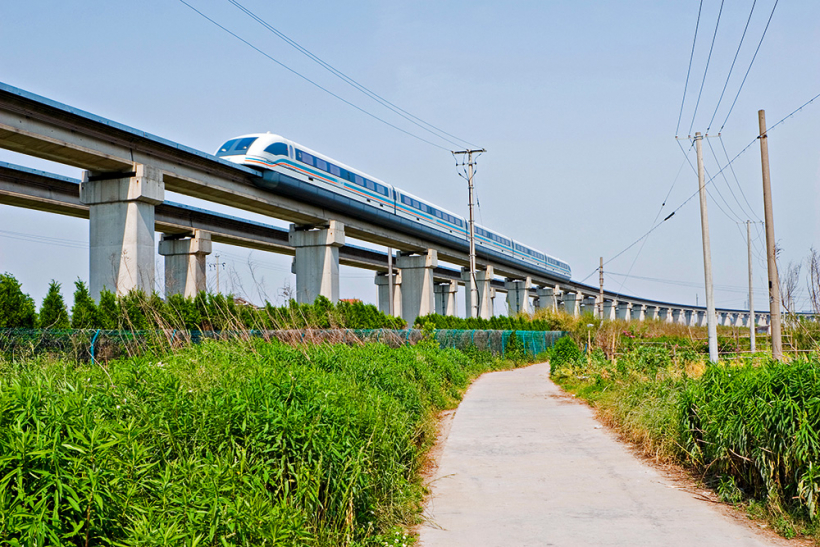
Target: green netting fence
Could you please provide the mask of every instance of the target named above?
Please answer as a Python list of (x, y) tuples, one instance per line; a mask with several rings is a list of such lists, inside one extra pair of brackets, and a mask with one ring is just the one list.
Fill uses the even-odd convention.
[(541, 354), (567, 333), (562, 331), (457, 330), (443, 329), (428, 332), (418, 329), (310, 329), (233, 331), (137, 330), (68, 329), (64, 330), (44, 329), (0, 329), (0, 352), (12, 358), (40, 353), (60, 353), (79, 360), (105, 361), (115, 358), (139, 354), (148, 350), (162, 350), (200, 343), (204, 340), (222, 340), (260, 338), (292, 344), (305, 343), (333, 343), (360, 344), (370, 342), (380, 342), (392, 347), (417, 343), (431, 334), (442, 348), (468, 349), (472, 348), (502, 355), (511, 350), (525, 353), (531, 356)]

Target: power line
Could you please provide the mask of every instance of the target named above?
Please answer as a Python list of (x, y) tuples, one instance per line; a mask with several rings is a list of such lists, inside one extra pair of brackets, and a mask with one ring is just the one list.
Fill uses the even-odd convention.
[(345, 99), (276, 59), (208, 16), (190, 4), (185, 0), (178, 0), (183, 4), (213, 24), (283, 68), (335, 98), (372, 118), (405, 134), (442, 150), (449, 152), (448, 148), (439, 145), (399, 127), (364, 109)]
[[(741, 204), (733, 190), (725, 173), (722, 171), (721, 175), (725, 182), (734, 200), (740, 208), (745, 217), (746, 213), (742, 204)], [(715, 160), (718, 167), (720, 167), (720, 162), (710, 140), (706, 139), (711, 152)], [(753, 211), (751, 215), (754, 215)]]
[(711, 119), (707, 128), (707, 134), (710, 129), (723, 98), (740, 51), (756, 5), (756, 0), (754, 0), (751, 9), (750, 13), (748, 18), (736, 52), (720, 96)]
[(687, 91), (688, 85), (696, 42), (703, 3), (703, 0), (700, 0), (697, 20), (690, 57), (682, 100), (675, 134), (678, 134)]
[(80, 249), (88, 249), (88, 242), (40, 235), (37, 234), (0, 230), (0, 237), (22, 241), (46, 244), (64, 247)]
[(729, 111), (721, 127), (719, 132), (721, 132), (725, 126), (732, 112), (755, 60), (762, 44), (779, 1), (780, 0), (775, 0), (773, 7), (761, 37), (751, 61), (742, 81), (735, 98), (733, 101)]
[[(762, 221), (762, 219), (755, 213), (753, 208), (747, 198), (739, 182), (739, 180), (734, 170), (733, 166), (729, 163), (731, 172), (738, 188), (743, 198), (749, 209), (752, 214), (757, 220)], [(721, 135), (719, 133), (719, 141), (727, 161), (728, 163), (729, 159), (728, 153), (727, 151)]]
[[(274, 27), (266, 21), (236, 0), (227, 0), (233, 5), (291, 46), (345, 82), (382, 105), (426, 131), (458, 147), (462, 147), (464, 143), (477, 148), (478, 146), (445, 131), (415, 116), (379, 95), (345, 74), (320, 58)], [(459, 143), (451, 140), (441, 135), (456, 139)]]
[(689, 130), (689, 134), (691, 134), (701, 97), (707, 74), (716, 37), (718, 30), (724, 4), (724, 0), (721, 0), (721, 3), (711, 44), (701, 85)]

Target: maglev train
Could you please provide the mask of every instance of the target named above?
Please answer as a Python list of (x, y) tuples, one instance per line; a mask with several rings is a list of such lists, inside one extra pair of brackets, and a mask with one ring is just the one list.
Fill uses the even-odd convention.
[[(245, 135), (229, 140), (216, 151), (216, 156), (232, 162), (255, 168), (263, 172), (263, 177), (257, 182), (260, 186), (285, 195), (308, 200), (315, 204), (332, 209), (341, 209), (364, 219), (391, 226), (402, 231), (434, 239), (447, 245), (463, 248), (468, 244), (468, 222), (462, 217), (358, 170), (278, 135), (269, 133)], [(508, 263), (524, 263), (557, 278), (570, 280), (571, 270), (567, 263), (477, 224), (475, 228), (476, 254), (480, 257), (500, 259)], [(282, 175), (290, 172), (293, 176)]]

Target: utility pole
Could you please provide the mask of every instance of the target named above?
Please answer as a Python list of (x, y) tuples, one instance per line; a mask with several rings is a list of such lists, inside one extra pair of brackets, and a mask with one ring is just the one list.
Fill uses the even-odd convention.
[(698, 131), (695, 135), (699, 191), (703, 247), (706, 303), (707, 307), (707, 322), (710, 362), (718, 362), (718, 357), (715, 306), (714, 302), (711, 255), (705, 182), (705, 171), (702, 153), (702, 134)]
[(219, 255), (215, 253), (216, 267), (216, 274), (217, 290), (217, 294), (220, 294), (220, 283), (219, 278), (220, 280), (219, 271), (220, 270)]
[(755, 315), (753, 299), (753, 282), (751, 236), (750, 225), (751, 223), (748, 219), (746, 223), (747, 231), (748, 274), (749, 288), (749, 295), (748, 300), (749, 304), (750, 318), (749, 324), (750, 330), (750, 350), (752, 354), (756, 351), (755, 328)]
[(770, 306), (772, 347), (772, 356), (775, 360), (782, 361), (781, 317), (780, 312), (780, 293), (779, 280), (776, 263), (775, 248), (776, 243), (774, 231), (769, 163), (767, 136), (764, 110), (759, 110), (758, 114), (759, 122), (761, 157), (764, 203), (764, 212), (766, 236), (769, 293)]
[(601, 320), (605, 319), (604, 318), (604, 282), (603, 257), (600, 257), (599, 276), (599, 285), (600, 289), (599, 296), (599, 312)]
[(474, 164), (473, 159), (473, 154), (482, 153), (486, 152), (486, 149), (474, 150), (469, 149), (462, 151), (452, 151), (453, 155), (467, 155), (469, 200), (469, 262), (471, 286), (470, 291), (470, 317), (478, 317), (479, 306), (476, 276), (475, 234), (474, 211), (474, 190), (473, 177), (474, 173), (473, 168)]
[(388, 300), (389, 301), (388, 308), (389, 315), (393, 316), (395, 315), (394, 304), (394, 290), (393, 267), (393, 252), (392, 247), (388, 247), (387, 251), (388, 255), (388, 289), (389, 293)]

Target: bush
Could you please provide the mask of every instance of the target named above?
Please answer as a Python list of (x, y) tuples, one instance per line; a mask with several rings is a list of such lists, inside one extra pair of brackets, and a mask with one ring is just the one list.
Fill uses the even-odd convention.
[(40, 324), (43, 328), (60, 329), (67, 329), (70, 325), (68, 313), (60, 289), (60, 284), (52, 280), (47, 294), (43, 301), (39, 316)]
[(551, 372), (555, 372), (564, 367), (572, 367), (578, 363), (582, 358), (583, 354), (573, 339), (565, 336), (557, 340), (550, 352), (550, 366)]
[(72, 314), (71, 327), (77, 329), (82, 329), (99, 328), (98, 312), (96, 304), (89, 294), (88, 288), (85, 283), (78, 279), (75, 283), (74, 302), (72, 309)]
[(21, 289), (21, 284), (11, 275), (7, 273), (5, 274), (0, 274), (0, 328), (35, 328), (37, 325), (37, 315), (35, 309), (35, 304), (33, 300), (28, 294), (24, 294)]

